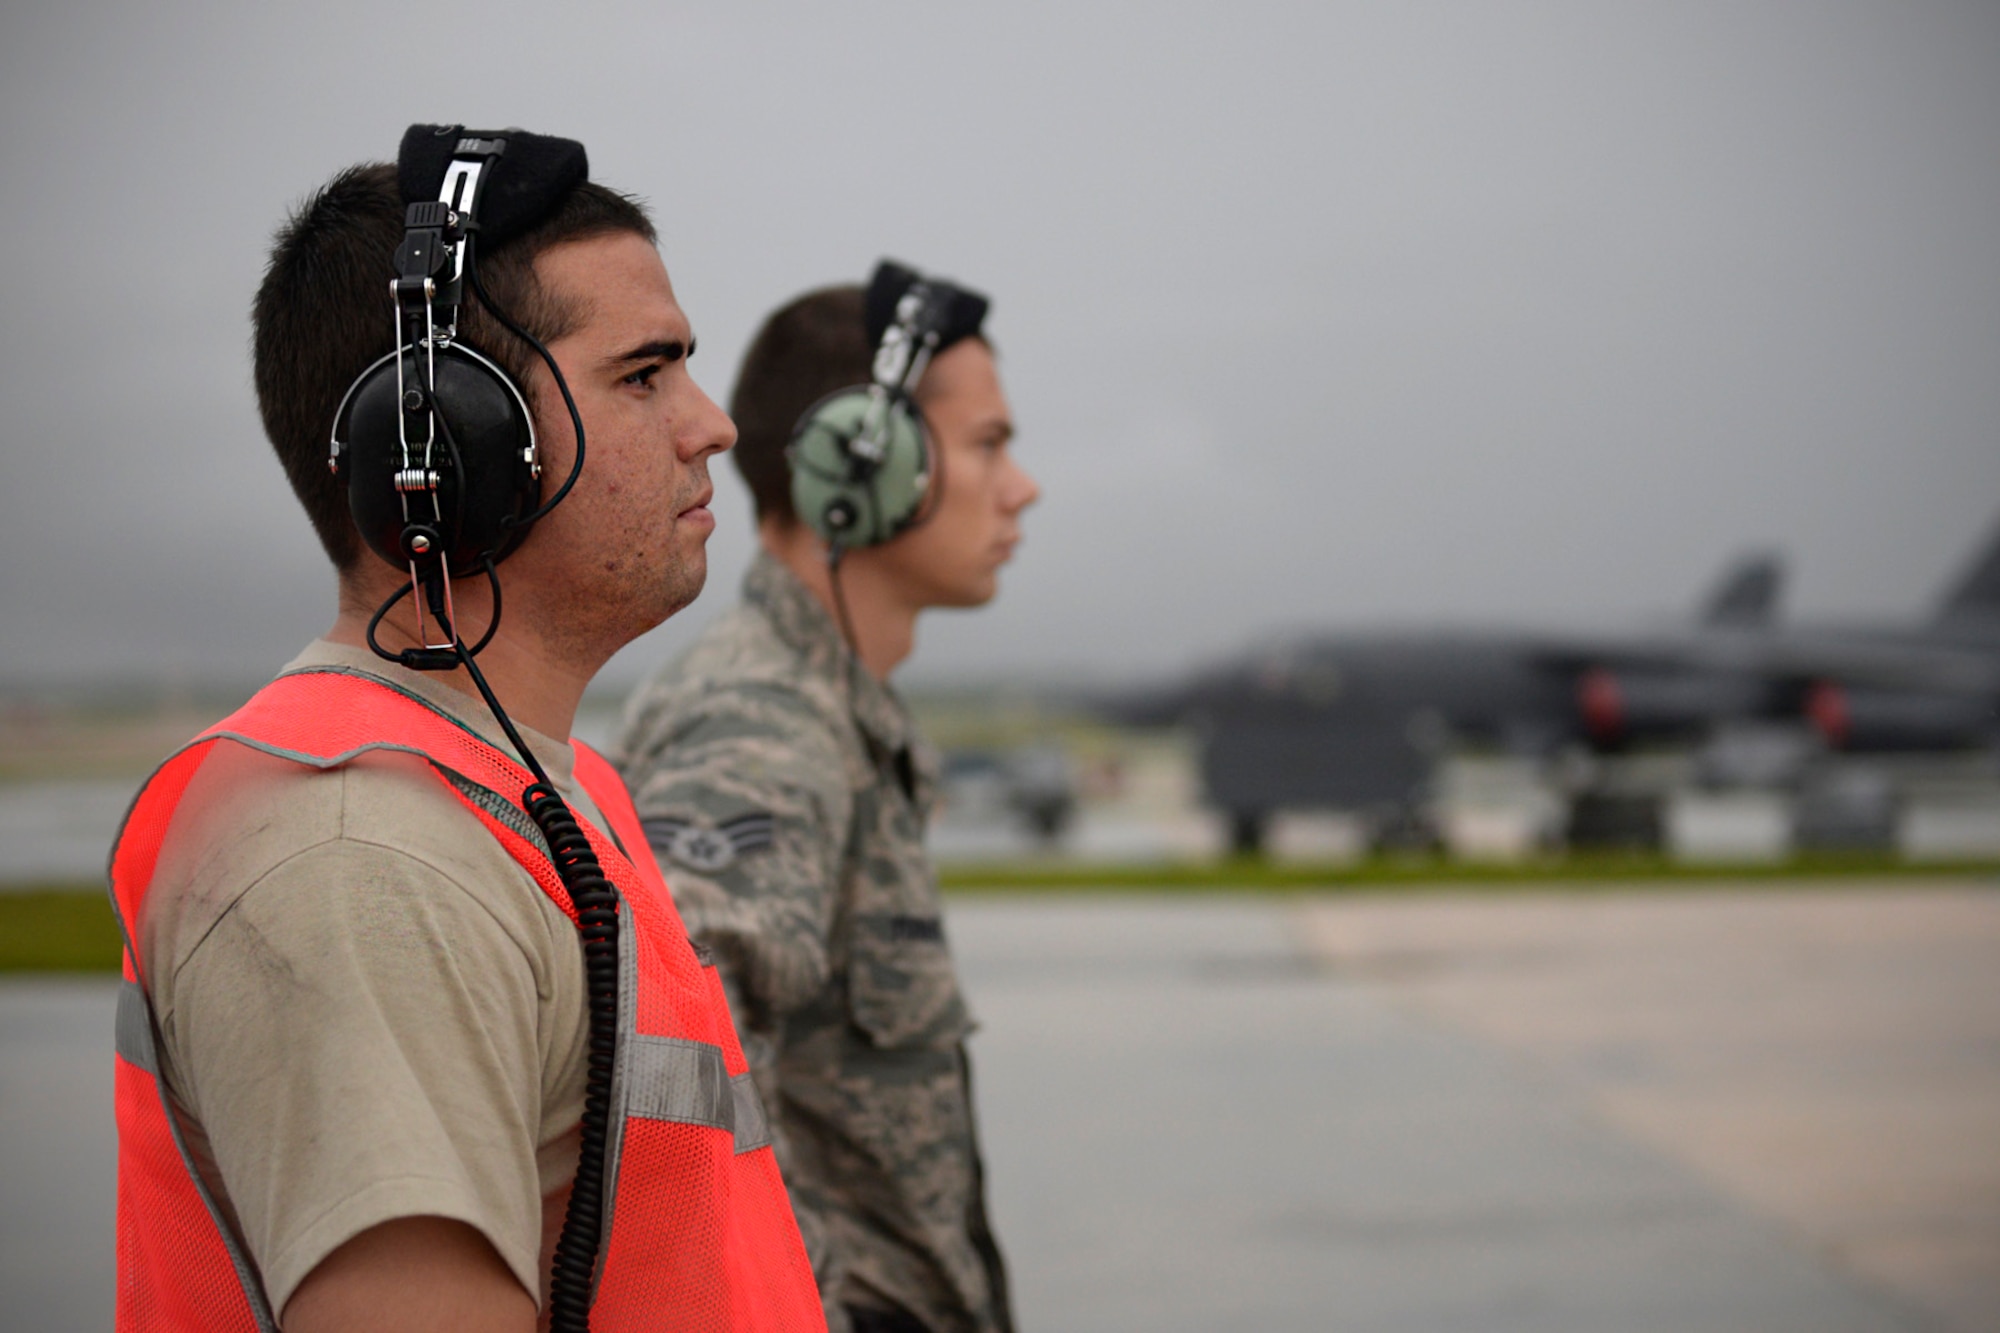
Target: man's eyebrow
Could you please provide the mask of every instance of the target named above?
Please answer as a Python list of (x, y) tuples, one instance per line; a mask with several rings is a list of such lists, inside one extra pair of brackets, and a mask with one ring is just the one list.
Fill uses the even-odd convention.
[(693, 356), (698, 342), (691, 336), (686, 343), (676, 340), (651, 341), (624, 353), (607, 358), (605, 362), (606, 366), (616, 366), (632, 362), (657, 360), (674, 361)]

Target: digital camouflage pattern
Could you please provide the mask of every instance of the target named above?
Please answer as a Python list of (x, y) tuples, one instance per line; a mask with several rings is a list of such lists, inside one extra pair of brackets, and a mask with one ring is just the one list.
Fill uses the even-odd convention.
[(633, 696), (608, 754), (626, 779), (688, 931), (716, 955), (754, 1076), (771, 1116), (776, 1147), (836, 1333), (849, 1326), (842, 1305), (904, 1310), (935, 1330), (1011, 1330), (1003, 1266), (987, 1223), (963, 1040), (973, 1027), (943, 935), (940, 898), (922, 843), (935, 792), (936, 762), (896, 695), (850, 660), (833, 618), (778, 561), (762, 554), (745, 579), (743, 602)]

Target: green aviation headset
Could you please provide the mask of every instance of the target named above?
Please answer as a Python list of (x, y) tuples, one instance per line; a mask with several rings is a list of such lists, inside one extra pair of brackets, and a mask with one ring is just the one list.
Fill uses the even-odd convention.
[(794, 512), (828, 543), (830, 556), (837, 561), (842, 552), (883, 543), (915, 525), (923, 515), (934, 462), (928, 431), (911, 395), (933, 356), (953, 343), (978, 334), (989, 303), (983, 295), (885, 260), (876, 268), (865, 299), (869, 332), (876, 346), (869, 384), (838, 390), (809, 408), (795, 427), (787, 450)]

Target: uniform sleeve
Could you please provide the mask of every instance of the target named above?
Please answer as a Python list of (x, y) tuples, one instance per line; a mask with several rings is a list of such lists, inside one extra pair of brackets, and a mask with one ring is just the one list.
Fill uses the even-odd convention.
[(828, 949), (853, 803), (837, 738), (804, 700), (777, 689), (711, 695), (698, 712), (647, 738), (643, 747), (621, 753), (620, 764), (648, 839), (690, 934), (711, 948), (748, 1015), (762, 1027), (819, 995), (829, 978)]
[(543, 1089), (538, 993), (550, 984), (533, 959), (533, 946), (441, 871), (401, 850), (337, 840), (305, 850), (274, 867), (237, 900), (177, 971), (172, 1012), (161, 1017), (174, 1078), (197, 1118), (275, 1310), (333, 1249), (371, 1226), (400, 1217), (431, 1215), (461, 1220), (482, 1232), (530, 1293), (540, 1295), (541, 1191), (537, 1156)]
[[(807, 701), (786, 691), (747, 690), (712, 693), (684, 717), (647, 719), (613, 751), (680, 915), (692, 936), (715, 955), (748, 1063), (771, 1117), (774, 1149), (789, 1185), (793, 1156), (776, 1110), (783, 1095), (777, 1035), (786, 1015), (822, 995), (830, 977), (829, 953), (854, 801), (838, 739)], [(821, 1216), (792, 1188), (794, 1211), (828, 1307), (829, 1328), (845, 1328), (845, 1315), (835, 1301), (841, 1278)]]

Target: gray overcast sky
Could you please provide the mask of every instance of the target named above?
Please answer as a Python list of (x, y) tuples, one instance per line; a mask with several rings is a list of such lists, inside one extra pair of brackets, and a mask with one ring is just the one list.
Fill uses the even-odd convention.
[[(1989, 3), (1592, 3), (812, 5), (542, 4), (137, 5), (11, 5), (0, 22), (4, 485), (0, 490), (0, 678), (268, 673), (331, 619), (331, 578), (260, 434), (249, 387), (246, 311), (269, 235), (287, 207), (345, 163), (389, 156), (411, 120), (521, 126), (583, 139), (596, 177), (653, 201), (669, 268), (703, 342), (695, 373), (720, 397), (762, 313), (804, 287), (858, 278), (889, 253), (988, 289), (1024, 458), (1046, 493), (995, 607), (925, 623), (914, 679), (1159, 675), (1277, 629), (1397, 622), (1636, 626), (1680, 611), (1744, 547), (1785, 550), (1802, 616), (1916, 616), (2000, 511), (2000, 7)], [(709, 594), (610, 668), (628, 680), (729, 600), (751, 547), (745, 494), (724, 466)]]

